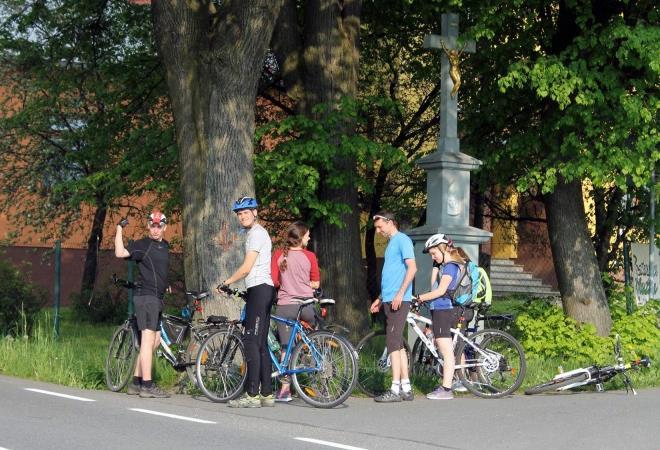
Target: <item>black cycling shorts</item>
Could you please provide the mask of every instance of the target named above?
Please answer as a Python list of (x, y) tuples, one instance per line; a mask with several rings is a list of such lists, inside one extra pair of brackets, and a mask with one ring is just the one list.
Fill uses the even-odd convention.
[(432, 325), (433, 333), (435, 338), (447, 337), (451, 337), (451, 328), (456, 327), (458, 320), (458, 315), (456, 309), (452, 309), (432, 310)]
[(159, 326), (163, 309), (163, 302), (158, 297), (151, 295), (146, 295), (142, 296), (134, 296), (133, 302), (134, 306), (134, 314), (137, 320), (138, 329), (141, 331), (146, 329), (155, 331), (159, 331)]

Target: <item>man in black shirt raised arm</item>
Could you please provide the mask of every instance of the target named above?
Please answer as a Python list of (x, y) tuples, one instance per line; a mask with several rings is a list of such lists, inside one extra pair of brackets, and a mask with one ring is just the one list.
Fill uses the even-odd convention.
[(128, 222), (124, 219), (118, 224), (115, 239), (115, 256), (119, 258), (131, 259), (137, 263), (139, 274), (134, 300), (134, 309), (138, 327), (141, 332), (141, 345), (132, 383), (128, 385), (127, 393), (145, 398), (164, 398), (169, 396), (152, 382), (152, 369), (153, 353), (160, 343), (160, 336), (159, 327), (163, 306), (164, 293), (168, 287), (167, 277), (169, 245), (162, 237), (166, 228), (167, 219), (162, 212), (154, 210), (148, 217), (148, 237), (140, 239), (129, 244), (128, 249), (123, 246), (123, 228)]

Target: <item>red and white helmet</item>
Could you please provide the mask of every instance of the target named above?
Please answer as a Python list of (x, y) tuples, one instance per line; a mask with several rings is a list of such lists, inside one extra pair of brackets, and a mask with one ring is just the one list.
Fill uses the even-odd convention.
[(161, 211), (155, 210), (149, 215), (148, 222), (150, 224), (163, 225), (167, 224), (167, 218)]
[(430, 248), (432, 248), (444, 243), (445, 244), (451, 244), (451, 242), (445, 234), (440, 233), (432, 235), (428, 238), (423, 249), (423, 253), (428, 253)]

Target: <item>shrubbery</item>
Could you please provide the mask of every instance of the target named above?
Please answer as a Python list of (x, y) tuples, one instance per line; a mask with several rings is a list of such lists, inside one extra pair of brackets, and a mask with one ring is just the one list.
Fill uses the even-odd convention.
[(93, 293), (87, 292), (79, 293), (75, 293), (70, 296), (70, 302), (76, 319), (93, 323), (120, 323), (127, 317), (128, 303), (128, 291), (122, 288), (118, 288), (109, 283), (97, 286)]
[(625, 295), (621, 292), (613, 292), (610, 297), (610, 305), (612, 312), (613, 325), (610, 338), (598, 336), (594, 326), (590, 324), (581, 324), (565, 315), (560, 307), (538, 300), (528, 303), (515, 321), (516, 333), (528, 357), (543, 359), (557, 358), (575, 360), (587, 363), (607, 364), (612, 362), (613, 337), (617, 332), (621, 338), (627, 358), (644, 356), (654, 354), (660, 347), (660, 332), (657, 321), (660, 302), (652, 301), (636, 310), (631, 316), (625, 313)]
[(0, 336), (7, 336), (30, 335), (37, 314), (46, 302), (46, 294), (39, 288), (26, 281), (22, 272), (17, 268), (8, 262), (0, 259)]

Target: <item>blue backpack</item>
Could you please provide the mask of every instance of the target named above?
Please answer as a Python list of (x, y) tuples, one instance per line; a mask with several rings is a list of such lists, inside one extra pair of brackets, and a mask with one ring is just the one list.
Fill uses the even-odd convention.
[(485, 270), (477, 265), (473, 262), (468, 260), (465, 264), (459, 264), (459, 280), (456, 288), (449, 293), (453, 303), (455, 306), (472, 307), (483, 305), (490, 305), (492, 301), (492, 290), (488, 276)]

